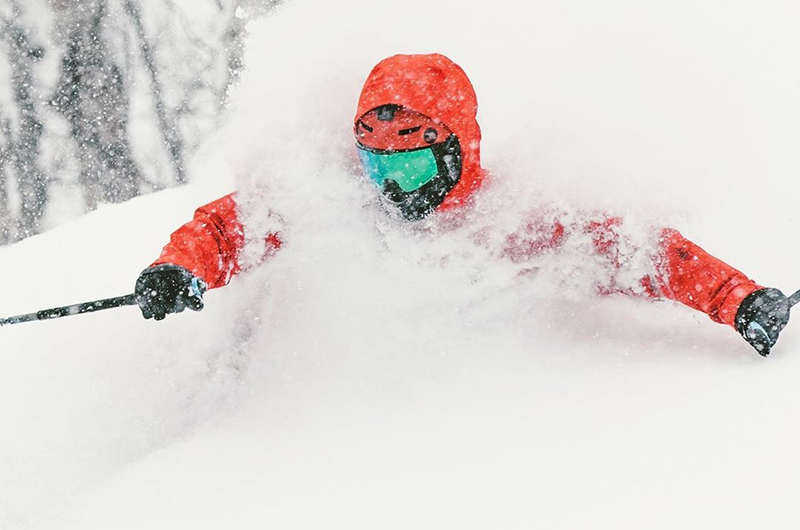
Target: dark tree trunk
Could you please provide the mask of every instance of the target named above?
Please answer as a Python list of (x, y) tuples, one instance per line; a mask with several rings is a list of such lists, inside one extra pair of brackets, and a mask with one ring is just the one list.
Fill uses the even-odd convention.
[(69, 122), (72, 136), (76, 142), (81, 171), (80, 183), (84, 186), (87, 209), (94, 209), (98, 202), (122, 202), (139, 195), (141, 187), (141, 174), (133, 157), (128, 134), (129, 99), (121, 71), (110, 54), (102, 32), (105, 15), (105, 0), (99, 0), (73, 4), (69, 15), (72, 19), (68, 32), (67, 46), (62, 62), (61, 80), (51, 103)]
[[(2, 30), (3, 40), (8, 48), (8, 55), (11, 73), (10, 78), (14, 101), (18, 112), (16, 138), (11, 147), (11, 160), (20, 199), (20, 210), (14, 239), (20, 239), (38, 233), (41, 228), (40, 224), (48, 201), (48, 185), (47, 178), (40, 165), (40, 143), (43, 127), (38, 115), (37, 101), (33, 94), (35, 83), (33, 71), (35, 63), (43, 57), (43, 50), (30, 42), (29, 32), (16, 21), (4, 20)], [(14, 5), (15, 11), (19, 12), (18, 6)]]
[(8, 244), (12, 240), (13, 234), (12, 229), (13, 223), (9, 203), (7, 172), (7, 165), (11, 158), (12, 140), (11, 123), (8, 117), (4, 116), (0, 108), (0, 139), (2, 139), (0, 146), (0, 245)]
[(163, 97), (163, 93), (153, 49), (147, 36), (138, 3), (133, 0), (124, 0), (125, 9), (132, 21), (138, 39), (143, 61), (148, 73), (155, 105), (155, 110), (161, 134), (170, 154), (175, 173), (175, 180), (178, 185), (187, 183), (184, 161), (184, 143), (175, 114), (170, 116)]
[[(196, 9), (189, 2), (125, 0), (0, 0), (0, 209), (0, 246), (42, 231), (42, 221), (50, 207), (58, 216), (70, 217), (101, 202), (122, 202), (142, 193), (188, 182), (185, 164), (222, 122), (229, 88), (235, 83), (243, 66), (245, 24), (249, 17), (266, 13), (276, 0), (196, 0), (200, 2), (214, 2), (215, 10)], [(45, 50), (38, 41), (47, 42), (47, 53), (57, 60), (40, 62)], [(48, 216), (48, 224), (61, 219)]]

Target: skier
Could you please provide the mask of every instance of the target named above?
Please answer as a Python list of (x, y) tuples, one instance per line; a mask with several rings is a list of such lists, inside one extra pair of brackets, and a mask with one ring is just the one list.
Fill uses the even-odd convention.
[[(448, 211), (467, 208), (487, 175), (480, 163), (480, 129), (476, 120), (477, 100), (473, 87), (462, 69), (443, 55), (395, 55), (380, 62), (368, 76), (358, 102), (354, 128), (357, 149), (365, 173), (382, 193), (386, 204), (410, 222)], [(760, 354), (767, 357), (789, 319), (790, 307), (786, 296), (778, 289), (761, 287), (739, 271), (712, 256), (674, 230), (663, 229), (658, 240), (659, 247), (653, 263), (658, 273), (642, 279), (641, 290), (652, 298), (668, 298), (707, 314), (713, 321), (733, 327)], [(175, 231), (158, 260), (142, 272), (136, 283), (135, 293), (144, 318), (164, 319), (167, 314), (203, 309), (203, 291), (226, 285), (241, 269), (238, 257), (245, 240), (244, 227), (237, 212), (236, 195), (232, 193), (198, 209), (192, 220)], [(582, 230), (592, 236), (596, 252), (612, 256), (618, 251), (617, 217), (575, 228), (555, 221), (546, 235), (510, 234), (505, 254), (513, 260), (559, 247), (571, 230)], [(279, 233), (264, 234), (268, 250), (277, 252), (283, 242)]]

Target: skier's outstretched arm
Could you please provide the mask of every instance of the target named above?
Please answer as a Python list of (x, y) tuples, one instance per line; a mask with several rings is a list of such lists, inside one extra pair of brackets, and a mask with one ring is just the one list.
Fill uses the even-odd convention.
[[(768, 355), (789, 319), (790, 307), (787, 297), (780, 290), (767, 288), (757, 284), (741, 272), (708, 253), (673, 229), (658, 230), (658, 244), (652, 256), (652, 274), (645, 276), (634, 288), (627, 277), (619, 283), (615, 276), (599, 289), (603, 293), (645, 294), (653, 298), (668, 298), (707, 314), (713, 321), (731, 326), (738, 332), (762, 355)], [(631, 254), (644, 251), (624, 235), (623, 218), (597, 215), (595, 219), (564, 224), (556, 220), (547, 223), (540, 218), (534, 218), (508, 237), (502, 252), (513, 261), (522, 262), (547, 250), (561, 247), (573, 232), (590, 236), (596, 253), (619, 274), (631, 260)], [(623, 277), (631, 275), (629, 269)]]
[[(768, 355), (789, 319), (790, 307), (788, 299), (780, 290), (761, 286), (736, 269), (710, 254), (675, 230), (668, 228), (658, 231), (658, 247), (653, 258), (655, 274), (642, 279), (643, 290), (651, 296), (671, 299), (708, 315), (713, 321), (731, 326), (763, 356)], [(611, 257), (618, 267), (622, 263), (615, 258), (620, 256), (620, 234), (618, 229), (622, 224), (622, 218), (609, 217), (601, 222), (593, 222), (585, 229), (593, 236), (596, 252)]]
[(766, 356), (777, 341), (779, 334), (789, 321), (790, 309), (787, 297), (779, 290), (760, 286), (741, 272), (708, 253), (673, 229), (663, 229), (659, 239), (659, 252), (656, 258), (656, 265), (660, 273), (657, 278), (659, 290), (663, 296), (703, 312), (716, 322), (729, 325), (742, 335), (760, 354)]
[[(241, 269), (239, 255), (244, 245), (245, 237), (234, 194), (230, 194), (197, 209), (192, 220), (173, 232), (168, 243), (157, 260), (142, 272), (136, 284), (137, 301), (145, 318), (163, 319), (167, 314), (180, 312), (187, 308), (197, 311), (203, 308), (202, 294), (207, 289), (225, 286)], [(268, 249), (276, 249), (281, 245), (277, 234), (269, 234), (266, 238)]]
[[(642, 279), (641, 285), (649, 296), (671, 299), (708, 315), (713, 321), (731, 326), (740, 334), (763, 356), (768, 355), (789, 319), (790, 307), (788, 299), (780, 290), (761, 286), (736, 269), (708, 253), (672, 228), (658, 230), (658, 247), (653, 257), (654, 274)], [(619, 227), (623, 224), (622, 219), (617, 217), (607, 217), (603, 221), (590, 223), (585, 230), (593, 236), (596, 252), (609, 257), (619, 268), (622, 260), (616, 259), (621, 256)]]

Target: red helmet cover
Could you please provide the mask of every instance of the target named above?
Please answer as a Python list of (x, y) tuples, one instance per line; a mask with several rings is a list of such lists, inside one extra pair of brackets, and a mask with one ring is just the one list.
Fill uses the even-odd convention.
[(479, 188), (484, 176), (480, 163), (480, 149), (481, 131), (476, 119), (477, 111), (477, 100), (473, 86), (462, 69), (448, 58), (439, 54), (424, 55), (396, 55), (383, 60), (373, 68), (362, 89), (354, 122), (357, 126), (359, 120), (370, 111), (385, 105), (395, 105), (410, 109), (443, 123), (457, 136), (461, 145), (463, 165), (461, 179), (438, 208), (444, 210), (462, 204)]

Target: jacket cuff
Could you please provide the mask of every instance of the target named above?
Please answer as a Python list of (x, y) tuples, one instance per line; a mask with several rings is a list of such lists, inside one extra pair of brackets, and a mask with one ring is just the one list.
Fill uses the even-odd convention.
[(735, 329), (736, 316), (741, 305), (745, 298), (754, 292), (764, 288), (753, 281), (749, 280), (733, 287), (724, 298), (719, 307), (717, 318), (719, 322), (729, 325)]

